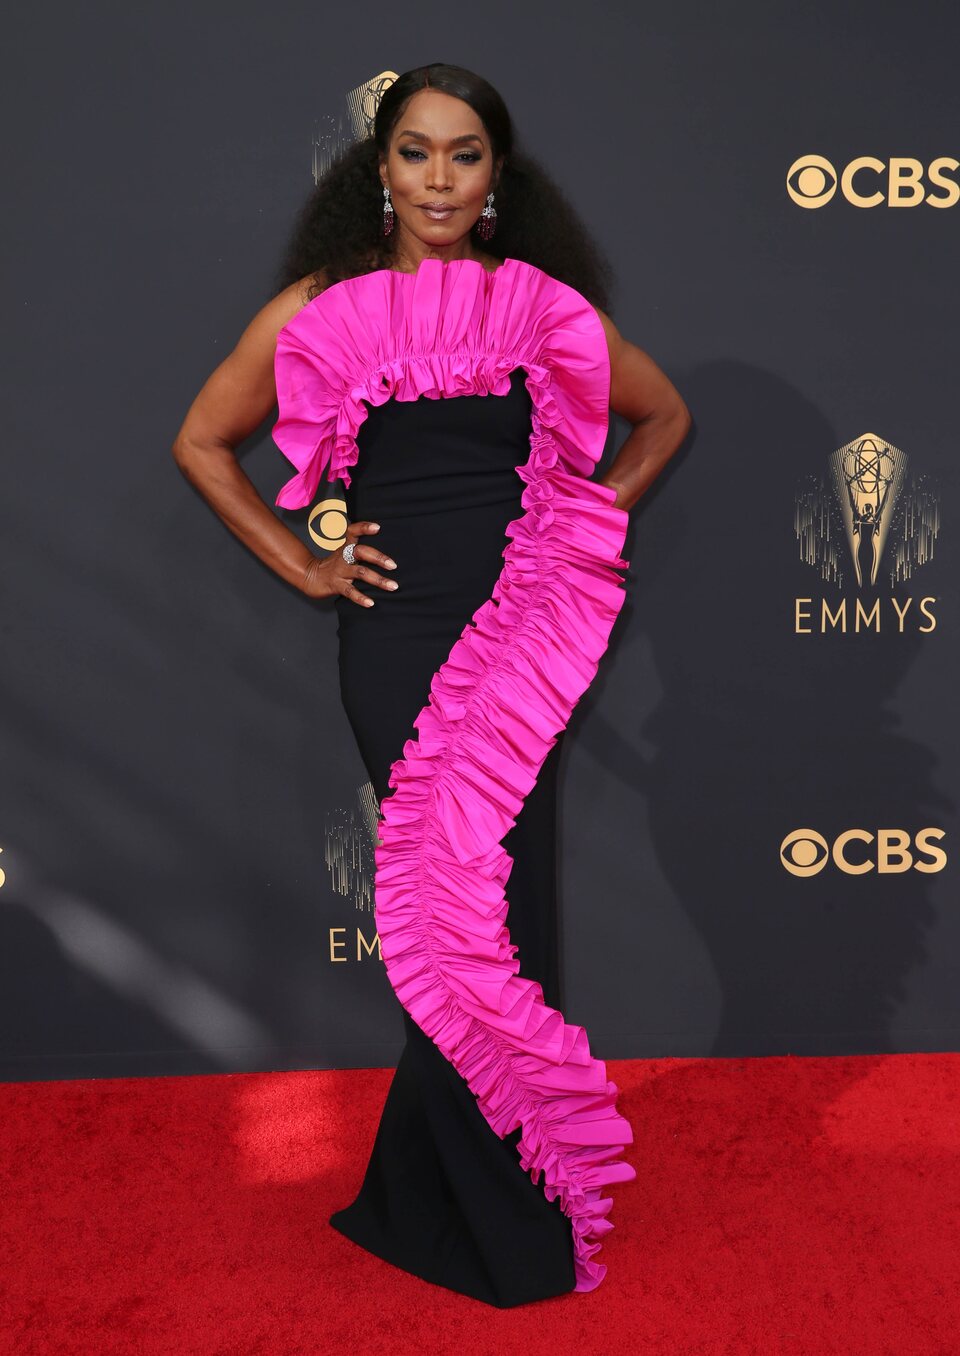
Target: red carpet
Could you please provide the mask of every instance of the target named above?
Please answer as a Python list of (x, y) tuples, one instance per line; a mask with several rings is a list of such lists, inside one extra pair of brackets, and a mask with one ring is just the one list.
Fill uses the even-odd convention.
[(960, 1054), (865, 1057), (607, 1061), (637, 1139), (628, 1154), (640, 1177), (614, 1191), (614, 1231), (603, 1246), (609, 1274), (597, 1291), (501, 1312), (420, 1281), (362, 1252), (326, 1224), (328, 1214), (352, 1198), (370, 1147), (391, 1073), (390, 1069), (0, 1084), (0, 1350), (8, 1356), (351, 1356), (455, 1353), (459, 1356), (595, 1356), (827, 1356), (960, 1356)]

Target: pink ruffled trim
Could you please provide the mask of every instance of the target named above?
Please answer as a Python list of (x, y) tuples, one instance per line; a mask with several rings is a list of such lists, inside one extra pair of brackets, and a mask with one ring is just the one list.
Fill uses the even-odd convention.
[[(310, 505), (323, 474), (351, 483), (349, 469), (358, 458), (356, 435), (369, 410), (392, 397), (401, 401), (488, 393), (507, 394), (510, 373), (520, 365), (528, 371), (530, 389), (540, 391), (542, 423), (552, 425), (562, 418), (571, 434), (567, 462), (572, 473), (589, 476), (599, 456), (606, 433), (609, 365), (600, 319), (580, 294), (527, 263), (509, 258), (493, 275), (474, 260), (441, 261), (427, 258), (414, 275), (381, 270), (333, 284), (303, 308), (279, 331), (274, 362), (279, 416), (272, 429), (273, 440), (299, 472), (278, 491), (276, 506), (293, 509)], [(604, 342), (601, 364), (597, 337)], [(557, 384), (551, 393), (550, 370)]]
[[(375, 914), (387, 975), (402, 1005), (464, 1078), (498, 1137), (522, 1126), (518, 1149), (522, 1165), (572, 1220), (576, 1291), (594, 1290), (607, 1271), (595, 1257), (612, 1225), (605, 1187), (637, 1177), (621, 1156), (634, 1135), (616, 1106), (618, 1087), (607, 1079), (605, 1063), (591, 1055), (586, 1031), (544, 1003), (541, 985), (518, 975), (517, 947), (510, 941), (505, 887), (513, 861), (501, 846), (557, 737), (595, 674), (624, 598), (621, 551), (628, 521), (611, 488), (583, 477), (602, 452), (608, 420), (609, 360), (600, 318), (578, 293), (526, 264), (511, 260), (492, 276), (472, 261), (424, 261), (417, 275), (375, 273), (337, 285), (322, 296), (387, 319), (380, 336), (401, 340), (390, 356), (339, 383), (340, 403), (324, 420), (317, 446), (326, 446), (338, 475), (356, 460), (356, 434), (367, 412), (359, 402), (506, 391), (512, 369), (523, 366), (533, 406), (530, 457), (517, 470), (525, 484), (522, 516), (508, 525), (503, 569), (490, 598), (479, 608), (432, 679), (429, 698), (391, 771), (376, 847)], [(459, 323), (466, 325), (462, 344), (415, 352), (418, 327)], [(516, 275), (512, 290), (500, 286), (511, 264)]]

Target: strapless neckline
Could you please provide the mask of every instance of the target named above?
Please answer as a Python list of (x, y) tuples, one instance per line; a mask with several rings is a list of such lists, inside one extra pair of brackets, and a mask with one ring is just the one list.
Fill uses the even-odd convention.
[(403, 270), (388, 268), (372, 271), (376, 273), (389, 273), (399, 276), (406, 276), (415, 277), (425, 265), (438, 265), (442, 270), (455, 265), (474, 264), (492, 277), (497, 275), (507, 266), (518, 261), (509, 257), (505, 258), (496, 269), (489, 269), (478, 260), (469, 257), (460, 259), (443, 260), (433, 257), (426, 257), (420, 261), (416, 270)]

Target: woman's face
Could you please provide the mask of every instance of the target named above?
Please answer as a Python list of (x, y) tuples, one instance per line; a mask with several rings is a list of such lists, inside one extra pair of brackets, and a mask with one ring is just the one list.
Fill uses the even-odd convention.
[(395, 124), (386, 160), (379, 163), (381, 182), (390, 188), (398, 232), (395, 244), (399, 250), (411, 242), (411, 236), (429, 249), (442, 249), (460, 242), (480, 216), (488, 193), (496, 187), (490, 140), (479, 117), (465, 101), (435, 90), (422, 90), (413, 95)]

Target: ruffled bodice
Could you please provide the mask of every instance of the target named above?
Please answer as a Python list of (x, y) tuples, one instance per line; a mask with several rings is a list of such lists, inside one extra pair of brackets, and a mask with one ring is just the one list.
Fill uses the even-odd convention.
[(431, 682), (429, 696), (391, 773), (376, 846), (375, 915), (387, 975), (401, 1003), (466, 1080), (489, 1124), (501, 1138), (519, 1125), (521, 1164), (572, 1220), (577, 1291), (598, 1286), (607, 1267), (593, 1259), (611, 1225), (605, 1187), (637, 1176), (620, 1155), (634, 1137), (616, 1107), (617, 1088), (590, 1052), (586, 1031), (544, 1003), (541, 985), (519, 975), (504, 892), (513, 861), (501, 846), (554, 743), (595, 674), (624, 598), (622, 547), (628, 519), (612, 488), (589, 478), (603, 451), (609, 418), (610, 365), (604, 329), (595, 310), (577, 291), (523, 261), (508, 259), (492, 274), (475, 260), (425, 260), (414, 275), (383, 270), (336, 283), (304, 307), (279, 333), (275, 366), (279, 411), (273, 438), (298, 471), (275, 500), (288, 509), (310, 504), (323, 475), (349, 483), (359, 428), (371, 407), (386, 401), (508, 393), (512, 370), (523, 368), (532, 406), (529, 457), (515, 469), (523, 482), (522, 515), (507, 525), (504, 565), (490, 598), (476, 611)]
[[(350, 483), (349, 469), (357, 460), (356, 434), (367, 413), (363, 402), (376, 406), (389, 399), (408, 400), (508, 392), (510, 371), (522, 365), (540, 422), (563, 438), (565, 468), (575, 475), (588, 476), (601, 455), (607, 433), (610, 372), (605, 335), (597, 313), (578, 292), (523, 261), (507, 259), (493, 274), (475, 260), (423, 260), (416, 274), (382, 270), (335, 283), (298, 312), (279, 333), (275, 361), (279, 417), (273, 428), (274, 440), (298, 471), (276, 497), (279, 508), (308, 506), (323, 474)], [(601, 486), (600, 502), (614, 500), (615, 491)]]

